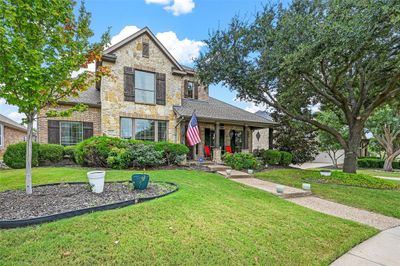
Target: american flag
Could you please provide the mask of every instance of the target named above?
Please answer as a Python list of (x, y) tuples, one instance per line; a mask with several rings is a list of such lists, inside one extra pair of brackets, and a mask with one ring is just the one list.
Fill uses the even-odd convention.
[(199, 129), (196, 116), (194, 112), (189, 123), (188, 128), (186, 134), (186, 136), (190, 146), (193, 146), (201, 142), (200, 137)]

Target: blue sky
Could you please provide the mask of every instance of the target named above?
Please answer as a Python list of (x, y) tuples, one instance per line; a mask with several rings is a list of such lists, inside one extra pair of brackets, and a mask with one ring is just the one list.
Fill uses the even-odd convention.
[[(243, 17), (251, 18), (257, 10), (261, 10), (266, 1), (256, 0), (86, 0), (86, 7), (88, 11), (92, 13), (92, 28), (96, 35), (93, 37), (96, 41), (104, 31), (111, 26), (111, 35), (115, 36), (114, 41), (115, 42), (138, 29), (147, 26), (159, 37), (161, 41), (182, 64), (191, 65), (191, 58), (195, 57), (201, 49), (205, 49), (201, 41), (207, 38), (209, 31), (219, 28), (226, 28), (233, 16), (238, 14)], [(246, 103), (234, 101), (235, 93), (224, 87), (210, 85), (210, 95), (214, 97), (248, 110), (253, 111), (258, 109), (250, 103)], [(0, 113), (10, 117), (15, 120), (20, 121), (22, 116), (17, 112), (17, 108), (7, 105), (0, 98)]]

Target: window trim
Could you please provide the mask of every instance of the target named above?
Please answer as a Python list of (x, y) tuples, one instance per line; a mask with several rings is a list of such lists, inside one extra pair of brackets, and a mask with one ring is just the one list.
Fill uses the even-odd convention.
[[(156, 81), (157, 83), (156, 76), (156, 72), (149, 71), (140, 69), (135, 69), (134, 72), (134, 81), (135, 99), (135, 103), (150, 105), (156, 105), (156, 89), (157, 91), (156, 85), (157, 87)], [(139, 88), (135, 87), (137, 86), (136, 79), (136, 72), (141, 72), (148, 73), (153, 75), (154, 85), (153, 90), (151, 90)], [(136, 96), (137, 95), (136, 92), (137, 90), (142, 91), (154, 92), (153, 93), (154, 95), (152, 104), (150, 103), (139, 101), (138, 100)]]
[(0, 149), (4, 148), (5, 144), (4, 146), (4, 138), (5, 140), (4, 131), (4, 125), (2, 124), (0, 124), (0, 134), (1, 132), (0, 139)]
[[(155, 122), (154, 129), (154, 140), (151, 141), (157, 142), (164, 141), (168, 141), (168, 135), (169, 129), (168, 124), (169, 126), (169, 120), (151, 119), (136, 117), (120, 117), (120, 133), (119, 135), (122, 139), (122, 119), (124, 118), (133, 120), (132, 121), (132, 135), (130, 138), (126, 138), (124, 139), (129, 139), (136, 140), (136, 120), (144, 120), (153, 121)], [(159, 140), (158, 135), (159, 135), (158, 128), (159, 122), (165, 122), (166, 124), (166, 128), (165, 126), (166, 132), (166, 139), (164, 140)]]
[[(66, 146), (70, 146), (75, 145), (83, 141), (84, 139), (84, 127), (83, 122), (79, 121), (59, 121), (59, 141), (60, 145)], [(69, 124), (74, 123), (78, 123), (80, 124), (82, 128), (81, 133), (81, 141), (76, 143), (72, 144), (71, 143), (67, 144), (62, 143), (62, 123), (66, 123)]]

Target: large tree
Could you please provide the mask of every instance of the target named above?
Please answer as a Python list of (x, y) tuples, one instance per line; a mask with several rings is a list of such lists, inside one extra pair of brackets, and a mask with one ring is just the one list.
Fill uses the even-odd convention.
[[(77, 96), (79, 92), (86, 90), (90, 85), (104, 75), (109, 75), (110, 70), (99, 66), (96, 73), (84, 72), (74, 78), (71, 73), (101, 58), (101, 53), (104, 47), (109, 41), (109, 36), (108, 32), (103, 35), (99, 43), (90, 43), (88, 39), (94, 35), (90, 27), (90, 14), (85, 9), (82, 1), (79, 10), (75, 16), (76, 2), (71, 0), (2, 0), (0, 4), (0, 98), (6, 99), (7, 103), (18, 107), (19, 112), (25, 114), (27, 127), (26, 170), (26, 190), (28, 194), (32, 193), (31, 166), (33, 123), (42, 108), (49, 105), (55, 106), (58, 101), (70, 96)], [(66, 115), (71, 112), (64, 112), (60, 115)], [(75, 109), (81, 111), (80, 107)]]
[(393, 171), (392, 163), (400, 154), (400, 111), (398, 105), (391, 106), (388, 104), (376, 110), (367, 121), (366, 126), (372, 133), (377, 142), (385, 149), (385, 155), (384, 171)]
[[(212, 32), (207, 40), (208, 50), (199, 57), (196, 64), (200, 78), (206, 84), (220, 82), (236, 91), (240, 99), (269, 105), (297, 120), (305, 122), (327, 132), (336, 138), (345, 151), (344, 172), (356, 172), (356, 159), (365, 123), (374, 110), (400, 94), (400, 1), (396, 0), (375, 1), (339, 0), (294, 0), (287, 8), (280, 6), (266, 7), (249, 22), (237, 17), (233, 19), (228, 28)], [(348, 137), (344, 136), (328, 123), (322, 123), (317, 120), (311, 110), (316, 107), (342, 114), (348, 127)]]
[(292, 153), (293, 157), (293, 164), (302, 164), (306, 162), (314, 160), (315, 157), (318, 152), (317, 130), (313, 126), (302, 123), (280, 112), (276, 111), (272, 113), (272, 116), (277, 125), (274, 129), (273, 134), (273, 140), (274, 148)]

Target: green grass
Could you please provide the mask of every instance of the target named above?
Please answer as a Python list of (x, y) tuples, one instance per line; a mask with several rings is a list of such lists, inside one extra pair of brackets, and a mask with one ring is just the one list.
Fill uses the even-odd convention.
[(356, 171), (359, 173), (361, 173), (373, 176), (393, 177), (398, 177), (400, 182), (400, 170), (396, 169), (392, 172), (388, 172), (384, 171), (381, 169), (360, 169)]
[[(399, 186), (399, 183), (395, 181), (385, 180), (372, 177), (365, 177), (365, 175), (350, 175), (341, 182), (347, 185), (336, 184), (335, 180), (344, 174), (339, 174), (330, 179), (332, 184), (325, 184), (319, 183), (320, 176), (318, 171), (291, 169), (278, 170), (262, 172), (257, 174), (257, 177), (263, 179), (286, 185), (300, 188), (303, 182), (312, 183), (312, 192), (317, 196), (344, 204), (394, 217), (400, 218), (400, 190), (379, 189), (359, 187), (368, 183), (373, 187), (378, 187), (383, 184), (390, 186), (396, 185)], [(323, 178), (323, 181), (328, 180)]]
[[(31, 227), (8, 230), (0, 230), (0, 265), (43, 264), (75, 264), (79, 265), (104, 264), (113, 265), (117, 264), (210, 265), (241, 265), (245, 264), (278, 265), (326, 265), (358, 243), (374, 235), (378, 230), (363, 225), (315, 212), (256, 189), (252, 189), (210, 173), (191, 171), (175, 170), (149, 172), (152, 181), (169, 181), (177, 183), (181, 188), (178, 192), (149, 202), (114, 210), (94, 213)], [(87, 170), (78, 168), (36, 168), (33, 172), (34, 184), (67, 181), (86, 180), (85, 174)], [(15, 189), (23, 189), (23, 170), (7, 170), (0, 172), (0, 190)], [(128, 179), (131, 171), (107, 171), (106, 180), (115, 180)], [(66, 251), (70, 256), (62, 256)]]

